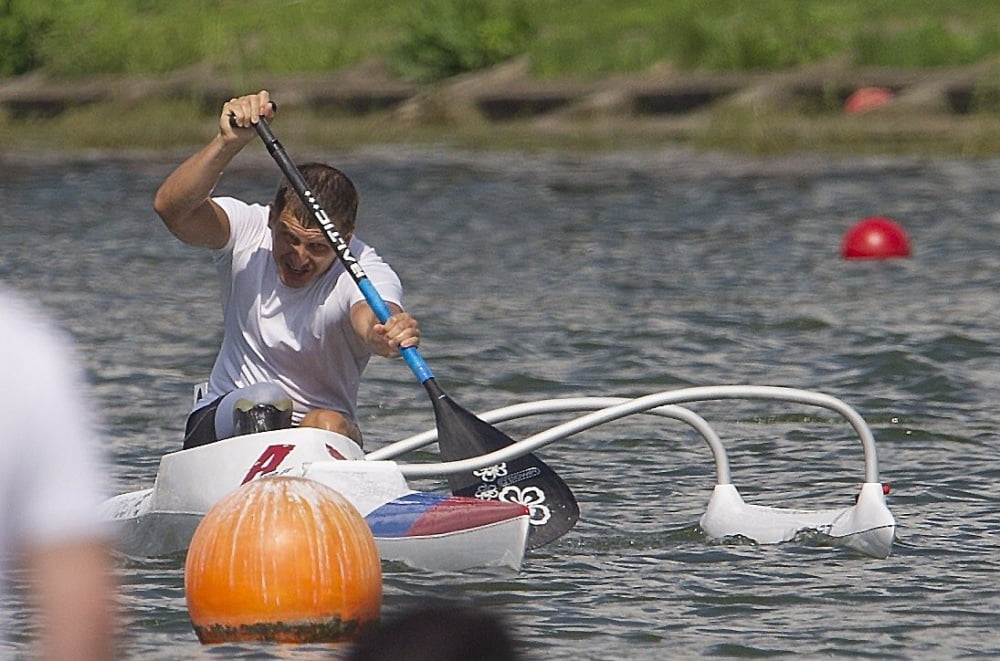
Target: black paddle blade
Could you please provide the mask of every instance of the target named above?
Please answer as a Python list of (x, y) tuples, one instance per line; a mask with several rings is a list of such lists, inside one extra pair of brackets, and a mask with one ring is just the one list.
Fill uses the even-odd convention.
[[(449, 485), (454, 495), (506, 501), (525, 505), (530, 511), (530, 526), (527, 548), (536, 548), (549, 543), (569, 531), (579, 518), (579, 507), (570, 489), (554, 471), (532, 454), (526, 454), (513, 460), (467, 473), (448, 475)], [(426, 385), (431, 394), (437, 425), (439, 446), (443, 460), (450, 461), (479, 456), (514, 444), (513, 439), (461, 407), (435, 385), (432, 378)]]

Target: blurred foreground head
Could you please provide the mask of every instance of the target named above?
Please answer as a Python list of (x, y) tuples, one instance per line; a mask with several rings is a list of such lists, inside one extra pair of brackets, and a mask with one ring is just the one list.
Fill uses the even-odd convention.
[(386, 620), (360, 640), (348, 657), (348, 661), (515, 661), (519, 659), (514, 641), (503, 622), (493, 614), (463, 604), (447, 604), (430, 606), (410, 611)]
[[(0, 659), (16, 644), (23, 658), (82, 661), (102, 661), (113, 656), (116, 619), (116, 587), (110, 545), (112, 540), (99, 509), (106, 495), (103, 448), (82, 365), (78, 360), (72, 338), (59, 328), (34, 302), (0, 286), (0, 361), (5, 381), (0, 387), (0, 527), (0, 638)], [(15, 612), (23, 607), (32, 618), (19, 634), (27, 632), (32, 639), (23, 645), (13, 640), (14, 627), (25, 621)]]

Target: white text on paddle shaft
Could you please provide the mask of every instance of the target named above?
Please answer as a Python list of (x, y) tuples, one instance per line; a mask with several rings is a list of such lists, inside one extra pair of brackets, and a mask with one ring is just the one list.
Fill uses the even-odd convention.
[(338, 255), (352, 275), (357, 279), (367, 277), (357, 260), (350, 251), (347, 244), (325, 211), (319, 204), (310, 190), (305, 189), (304, 193), (312, 208), (314, 216), (319, 222)]

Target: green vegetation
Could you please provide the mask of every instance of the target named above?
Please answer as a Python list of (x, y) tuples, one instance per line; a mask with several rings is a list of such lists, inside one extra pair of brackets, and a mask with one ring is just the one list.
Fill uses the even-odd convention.
[(425, 10), (411, 15), (404, 26), (403, 37), (389, 55), (399, 73), (419, 81), (432, 81), (471, 71), (483, 69), (526, 52), (535, 34), (535, 27), (526, 0), (489, 0), (458, 2), (451, 0), (436, 0), (425, 3)]
[(683, 69), (722, 70), (768, 69), (798, 66), (842, 55), (858, 66), (923, 67), (966, 64), (1000, 54), (1000, 25), (997, 1), (961, 2), (947, 0), (607, 0), (275, 0), (0, 0), (0, 76), (40, 69), (57, 76), (80, 77), (104, 73), (127, 74), (161, 73), (201, 64), (235, 76), (327, 71), (380, 56), (396, 73), (422, 82), (484, 67), (526, 53), (537, 76), (587, 79), (667, 64)]
[[(536, 124), (528, 118), (492, 123), (472, 112), (432, 113), (404, 120), (387, 112), (336, 115), (327, 108), (301, 107), (282, 115), (282, 137), (322, 148), (345, 148), (368, 142), (443, 144), (469, 148), (558, 149), (620, 149), (681, 141), (699, 147), (766, 153), (811, 150), (892, 153), (950, 153), (977, 155), (1000, 153), (1000, 135), (995, 128), (1000, 98), (995, 72), (1000, 70), (1000, 1), (909, 0), (382, 0), (0, 0), (0, 85), (22, 74), (40, 74), (17, 82), (72, 87), (74, 82), (89, 84), (106, 74), (128, 78), (117, 98), (41, 111), (20, 112), (11, 103), (0, 108), (0, 143), (2, 151), (180, 149), (201, 143), (210, 133), (221, 95), (258, 89), (261, 81), (338, 71), (379, 62), (390, 74), (423, 85), (420, 96), (438, 111), (453, 101), (435, 97), (443, 80), (519, 58), (538, 79), (585, 82), (652, 71), (707, 72), (781, 71), (826, 62), (843, 72), (866, 68), (921, 69), (986, 64), (960, 117), (937, 109), (924, 118), (913, 114), (843, 117), (842, 89), (830, 86), (820, 99), (783, 99), (766, 106), (726, 104), (689, 121), (582, 115), (569, 123)], [(197, 97), (161, 80), (207, 80), (209, 93)]]
[(21, 3), (14, 0), (0, 0), (0, 77), (22, 74), (42, 66), (43, 62), (36, 35), (48, 33), (52, 23), (47, 12), (40, 12), (30, 3)]

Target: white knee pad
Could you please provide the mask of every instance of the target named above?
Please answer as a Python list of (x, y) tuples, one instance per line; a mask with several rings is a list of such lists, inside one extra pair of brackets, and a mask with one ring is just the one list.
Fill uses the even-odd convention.
[(242, 434), (290, 427), (293, 407), (292, 400), (278, 384), (266, 382), (251, 385), (231, 392), (224, 396), (215, 413), (215, 425), (217, 438), (221, 439)]

